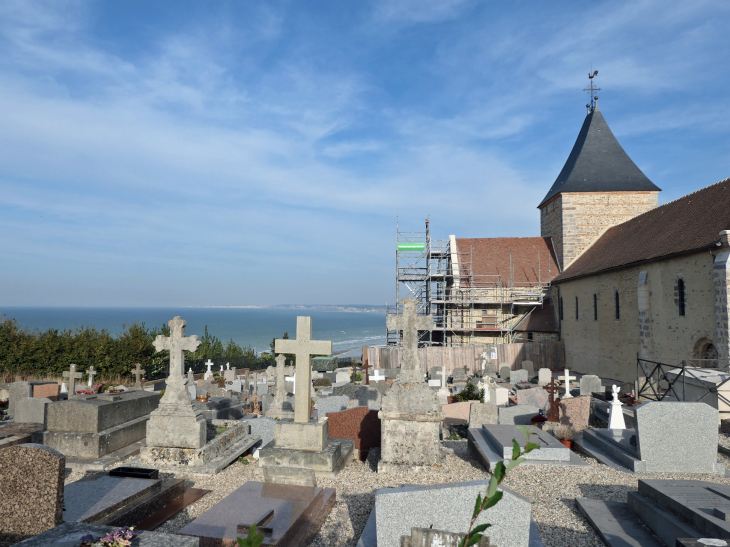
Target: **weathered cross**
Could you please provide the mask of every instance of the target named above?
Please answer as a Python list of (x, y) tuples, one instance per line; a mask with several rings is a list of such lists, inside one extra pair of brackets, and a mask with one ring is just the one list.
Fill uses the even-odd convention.
[(144, 378), (145, 370), (141, 368), (141, 364), (136, 362), (136, 368), (132, 372), (136, 378), (134, 388), (137, 389), (142, 389), (141, 378)]
[(417, 315), (417, 300), (413, 298), (405, 298), (403, 302), (403, 312), (402, 316), (387, 315), (387, 330), (394, 330), (403, 331), (403, 357), (401, 361), (401, 371), (398, 379), (404, 382), (423, 382), (423, 374), (421, 373), (417, 350), (419, 338), (418, 331), (430, 331), (434, 329), (435, 325), (432, 315)]
[(298, 316), (297, 321), (296, 340), (280, 339), (275, 339), (275, 353), (295, 354), (296, 360), (295, 399), (294, 422), (299, 423), (308, 423), (310, 419), (310, 413), (311, 367), (311, 355), (332, 355), (332, 341), (311, 340), (312, 328), (312, 318), (308, 316)]
[(550, 383), (542, 388), (548, 393), (549, 397), (549, 406), (547, 414), (547, 420), (551, 422), (559, 422), (559, 409), (558, 405), (560, 398), (556, 399), (555, 395), (560, 392), (560, 387), (555, 383), (555, 379), (552, 377)]
[(69, 394), (74, 396), (75, 392), (76, 379), (80, 379), (79, 380), (83, 378), (83, 374), (76, 371), (76, 364), (70, 364), (70, 371), (64, 371), (62, 374), (63, 377), (68, 379)]
[(571, 398), (572, 396), (570, 393), (570, 381), (576, 379), (576, 377), (569, 374), (569, 369), (564, 369), (564, 375), (561, 377), (565, 383), (565, 393), (562, 398)]
[(88, 387), (93, 387), (93, 379), (97, 372), (94, 368), (93, 366), (92, 366), (88, 368), (86, 372), (88, 376)]
[(195, 351), (201, 343), (197, 335), (185, 338), (184, 333), (186, 322), (178, 315), (168, 322), (170, 329), (170, 337), (158, 335), (153, 343), (156, 351), (170, 350), (170, 371), (167, 379), (165, 393), (161, 402), (167, 404), (181, 404), (190, 405), (188, 393), (185, 387), (186, 381), (184, 375), (184, 351)]
[(205, 374), (204, 375), (204, 380), (206, 380), (210, 378), (213, 378), (213, 374), (211, 368), (214, 364), (209, 358), (208, 361), (204, 364), (207, 366), (207, 370)]

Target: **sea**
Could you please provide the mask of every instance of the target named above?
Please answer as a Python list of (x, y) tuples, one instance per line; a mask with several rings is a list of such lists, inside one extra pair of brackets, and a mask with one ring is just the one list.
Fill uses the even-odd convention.
[(287, 333), (291, 339), (296, 338), (296, 318), (300, 315), (312, 316), (313, 339), (333, 341), (333, 354), (343, 357), (360, 356), (362, 346), (385, 344), (386, 338), (385, 313), (359, 311), (335, 311), (315, 309), (263, 308), (179, 308), (87, 307), (0, 307), (0, 316), (15, 319), (21, 327), (43, 331), (50, 329), (73, 329), (79, 327), (94, 327), (98, 330), (106, 329), (113, 335), (118, 335), (126, 325), (136, 322), (143, 323), (149, 328), (161, 326), (177, 314), (187, 321), (186, 335), (203, 335), (206, 325), (209, 333), (222, 341), (224, 345), (231, 339), (242, 347), (250, 345), (258, 352), (269, 351), (271, 340)]

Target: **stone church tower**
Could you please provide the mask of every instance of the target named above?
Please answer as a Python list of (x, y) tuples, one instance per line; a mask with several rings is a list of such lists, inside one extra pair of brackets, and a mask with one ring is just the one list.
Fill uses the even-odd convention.
[(541, 236), (551, 237), (561, 271), (568, 266), (608, 228), (624, 222), (657, 206), (659, 188), (650, 181), (625, 152), (611, 131), (598, 107), (592, 100), (589, 110), (573, 148), (563, 168), (549, 191), (538, 207), (541, 212)]

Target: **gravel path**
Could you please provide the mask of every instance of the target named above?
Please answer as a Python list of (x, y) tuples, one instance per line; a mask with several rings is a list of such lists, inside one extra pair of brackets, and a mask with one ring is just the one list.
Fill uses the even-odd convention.
[[(565, 547), (604, 546), (602, 542), (578, 512), (574, 500), (576, 496), (625, 502), (628, 491), (637, 489), (639, 478), (705, 480), (730, 485), (730, 480), (707, 475), (659, 474), (645, 474), (629, 475), (611, 469), (590, 458), (585, 458), (589, 465), (584, 467), (549, 466), (522, 466), (515, 469), (505, 481), (504, 485), (532, 500), (532, 515), (537, 524), (541, 538), (546, 547)], [(317, 482), (320, 486), (337, 488), (337, 504), (312, 543), (313, 547), (355, 546), (374, 504), (374, 493), (377, 489), (410, 484), (434, 484), (485, 479), (490, 475), (468, 458), (467, 441), (443, 441), (444, 445), (455, 452), (447, 456), (445, 465), (421, 471), (390, 475), (378, 475), (374, 470), (374, 461), (350, 463), (335, 479), (322, 479)], [(175, 473), (176, 478), (185, 478), (187, 487), (206, 488), (212, 491), (159, 528), (160, 532), (176, 532), (248, 480), (253, 480), (253, 472), (258, 464), (248, 456), (248, 465), (237, 461), (216, 476), (190, 476)], [(718, 458), (730, 469), (730, 458), (719, 453)], [(67, 483), (79, 479), (81, 474), (72, 474), (65, 479)], [(463, 509), (469, 514), (472, 507)]]

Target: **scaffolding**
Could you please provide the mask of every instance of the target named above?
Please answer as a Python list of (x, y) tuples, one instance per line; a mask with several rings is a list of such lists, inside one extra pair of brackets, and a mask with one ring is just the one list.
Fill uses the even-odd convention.
[[(473, 267), (473, 249), (458, 249), (455, 238), (432, 240), (430, 233), (430, 220), (426, 219), (424, 230), (419, 232), (401, 232), (399, 222), (396, 227), (396, 306), (386, 308), (387, 314), (402, 314), (402, 298), (411, 297), (418, 299), (418, 313), (432, 315), (436, 326), (432, 332), (424, 331), (419, 333), (419, 346), (457, 346), (490, 343), (510, 343), (515, 341), (515, 329), (526, 320), (533, 311), (542, 307), (550, 286), (550, 257), (545, 257), (548, 271), (542, 272), (542, 257), (538, 254), (538, 278), (536, 282), (515, 282), (511, 254), (509, 278), (505, 279), (498, 275), (476, 274)], [(387, 345), (399, 345), (401, 334), (397, 331), (387, 331)]]

